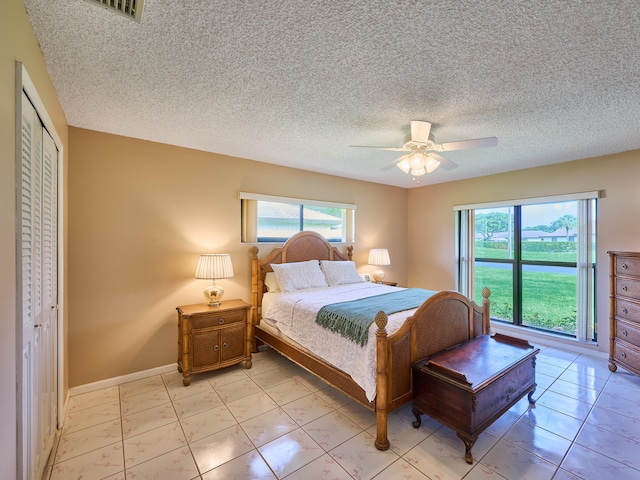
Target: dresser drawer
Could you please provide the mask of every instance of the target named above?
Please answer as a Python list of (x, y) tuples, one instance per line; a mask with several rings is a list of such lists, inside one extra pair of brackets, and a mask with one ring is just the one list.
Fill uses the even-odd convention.
[(633, 324), (617, 320), (616, 323), (616, 337), (621, 340), (630, 343), (634, 345), (640, 345), (640, 324)]
[(227, 325), (232, 323), (245, 322), (246, 318), (246, 309), (236, 310), (208, 313), (205, 315), (195, 315), (191, 316), (191, 321), (192, 329), (208, 328)]
[(615, 286), (615, 291), (616, 295), (627, 297), (635, 299), (640, 299), (640, 281), (637, 281), (630, 279), (619, 277), (614, 278)]
[(615, 262), (615, 272), (616, 274), (636, 276), (640, 276), (640, 257), (633, 257), (617, 256)]
[(640, 350), (637, 348), (627, 343), (616, 339), (615, 344), (615, 349), (614, 359), (622, 365), (627, 366), (636, 372), (640, 371)]
[(616, 298), (615, 303), (615, 307), (616, 309), (615, 313), (616, 317), (635, 323), (640, 323), (640, 305), (630, 302), (625, 301), (618, 298)]

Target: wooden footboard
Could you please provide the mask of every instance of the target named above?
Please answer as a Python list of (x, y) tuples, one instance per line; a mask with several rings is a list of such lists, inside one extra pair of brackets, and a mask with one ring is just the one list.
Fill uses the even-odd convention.
[(389, 449), (387, 422), (389, 413), (412, 400), (411, 364), (432, 354), (484, 333), (490, 333), (489, 289), (482, 289), (483, 305), (479, 306), (458, 292), (448, 291), (439, 292), (424, 302), (393, 335), (388, 336), (386, 330), (388, 318), (384, 312), (379, 312), (376, 317), (376, 399), (369, 403), (363, 389), (353, 381), (349, 375), (324, 361), (300, 349), (279, 337), (260, 327), (262, 299), (266, 272), (272, 271), (271, 264), (315, 259), (322, 260), (351, 260), (352, 247), (348, 246), (347, 255), (343, 255), (320, 235), (310, 232), (302, 232), (290, 238), (281, 248), (275, 249), (263, 259), (258, 259), (258, 247), (251, 248), (252, 276), (252, 308), (251, 312), (255, 336), (252, 349), (256, 352), (256, 340), (264, 342), (307, 370), (313, 373), (367, 408), (375, 412), (377, 429), (375, 447), (381, 450)]
[(377, 380), (375, 406), (377, 431), (375, 445), (379, 450), (385, 450), (389, 447), (387, 427), (387, 414), (413, 399), (411, 369), (412, 364), (435, 353), (463, 342), (484, 333), (490, 334), (490, 289), (482, 289), (483, 305), (479, 306), (458, 292), (452, 291), (445, 291), (435, 294), (422, 304), (411, 317), (407, 319), (400, 329), (391, 336), (387, 336), (386, 329), (388, 318), (384, 312), (379, 312), (375, 320), (378, 329), (376, 334), (377, 368)]

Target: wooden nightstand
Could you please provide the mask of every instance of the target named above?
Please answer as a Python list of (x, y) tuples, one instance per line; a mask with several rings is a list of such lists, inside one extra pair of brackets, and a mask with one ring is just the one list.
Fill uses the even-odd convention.
[(385, 285), (392, 286), (397, 286), (397, 282), (385, 281), (380, 282)]
[(241, 300), (229, 300), (221, 302), (220, 306), (209, 306), (205, 304), (190, 305), (177, 307), (178, 315), (178, 371), (183, 374), (183, 385), (188, 386), (191, 380), (191, 374), (214, 370), (236, 364), (245, 361), (245, 368), (251, 368), (252, 360), (250, 347), (252, 332), (252, 326), (249, 312), (251, 305)]

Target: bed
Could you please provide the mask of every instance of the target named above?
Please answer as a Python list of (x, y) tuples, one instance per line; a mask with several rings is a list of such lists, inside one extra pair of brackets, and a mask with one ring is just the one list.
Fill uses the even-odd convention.
[[(375, 447), (380, 450), (388, 450), (387, 417), (389, 413), (412, 400), (411, 364), (423, 358), (479, 335), (490, 333), (490, 291), (484, 288), (482, 305), (478, 305), (458, 292), (450, 291), (431, 292), (426, 300), (415, 308), (388, 315), (382, 311), (378, 312), (368, 334), (369, 342), (363, 347), (372, 352), (373, 364), (371, 375), (375, 378), (373, 395), (369, 385), (364, 385), (361, 379), (348, 373), (349, 368), (340, 368), (325, 359), (324, 353), (308, 347), (284, 334), (282, 326), (263, 317), (263, 298), (267, 297), (266, 275), (285, 264), (314, 261), (339, 263), (352, 260), (353, 246), (347, 246), (345, 255), (318, 233), (304, 231), (293, 236), (280, 247), (274, 249), (260, 259), (258, 246), (251, 247), (252, 281), (252, 348), (255, 353), (259, 344), (266, 344), (372, 411), (376, 413), (376, 432)], [(336, 338), (340, 334), (325, 330), (326, 344), (331, 345), (345, 341)], [(295, 292), (297, 302), (301, 300), (303, 291)], [(395, 287), (384, 287), (381, 293), (386, 293)], [(369, 284), (353, 288), (375, 288)], [(323, 289), (310, 288), (309, 292)], [(337, 288), (329, 285), (328, 289)]]

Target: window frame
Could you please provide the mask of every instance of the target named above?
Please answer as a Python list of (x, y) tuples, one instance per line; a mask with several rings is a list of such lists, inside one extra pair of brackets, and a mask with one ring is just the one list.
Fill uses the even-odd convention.
[(258, 202), (267, 202), (294, 205), (299, 207), (298, 229), (297, 233), (304, 230), (320, 232), (311, 228), (304, 228), (305, 224), (304, 213), (306, 207), (317, 207), (338, 208), (343, 211), (342, 220), (342, 233), (341, 238), (326, 238), (331, 243), (353, 243), (355, 236), (355, 212), (357, 208), (355, 204), (342, 203), (319, 200), (295, 198), (243, 192), (239, 192), (239, 198), (241, 202), (241, 223), (242, 227), (241, 236), (242, 243), (282, 243), (290, 237), (259, 236), (258, 227)]
[[(596, 260), (593, 254), (593, 243), (597, 241), (597, 208), (598, 190), (573, 194), (466, 205), (454, 206), (456, 226), (456, 289), (470, 298), (474, 298), (475, 272), (475, 260), (496, 261), (495, 259), (475, 259), (475, 226), (474, 222), (476, 210), (492, 208), (514, 208), (514, 242), (517, 248), (512, 259), (503, 262), (512, 264), (514, 289), (518, 288), (519, 292), (514, 292), (513, 318), (512, 322), (502, 322), (520, 328), (536, 328), (522, 325), (522, 315), (516, 298), (522, 298), (522, 266), (539, 264), (550, 265), (557, 262), (543, 262), (516, 258), (520, 250), (521, 229), (520, 214), (522, 206), (578, 201), (578, 225), (576, 269), (576, 339), (583, 342), (597, 342), (597, 327), (595, 303)], [(558, 262), (558, 266), (567, 266), (567, 262)], [(535, 329), (553, 334), (549, 329)], [(565, 336), (574, 337), (569, 334), (559, 334)]]

